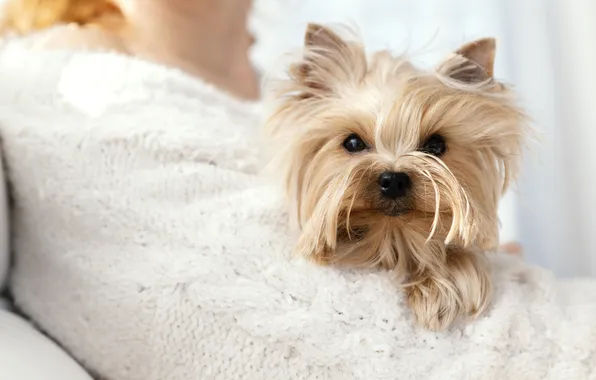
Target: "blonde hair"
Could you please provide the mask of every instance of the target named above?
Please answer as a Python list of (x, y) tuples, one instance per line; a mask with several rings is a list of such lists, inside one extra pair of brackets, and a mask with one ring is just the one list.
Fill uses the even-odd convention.
[(111, 0), (8, 0), (3, 10), (3, 16), (0, 22), (0, 30), (2, 33), (13, 32), (20, 34), (24, 34), (51, 27), (58, 24), (73, 23), (84, 25), (95, 22), (107, 15), (121, 14), (118, 8)]

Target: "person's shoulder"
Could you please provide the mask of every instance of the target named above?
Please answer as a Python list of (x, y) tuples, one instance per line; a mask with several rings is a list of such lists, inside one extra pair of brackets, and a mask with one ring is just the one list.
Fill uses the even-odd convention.
[(121, 41), (117, 36), (97, 27), (82, 27), (75, 24), (69, 24), (67, 25), (60, 25), (41, 31), (24, 36), (19, 36), (7, 37), (6, 41), (12, 44), (18, 44), (28, 49), (37, 50), (53, 50), (57, 49), (80, 50), (102, 50), (120, 52), (124, 52), (125, 49)]

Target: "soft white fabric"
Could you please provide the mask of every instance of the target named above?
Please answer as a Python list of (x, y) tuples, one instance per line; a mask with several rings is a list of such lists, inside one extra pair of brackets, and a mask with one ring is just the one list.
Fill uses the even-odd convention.
[(591, 281), (557, 283), (549, 273), (527, 265), (515, 258), (496, 256), (493, 261), (496, 292), (491, 311), (475, 322), (440, 334), (417, 329), (390, 272), (342, 271), (288, 259), (292, 241), (276, 192), (254, 174), (258, 161), (258, 120), (255, 106), (239, 103), (211, 87), (172, 70), (107, 53), (27, 52), (15, 47), (5, 49), (0, 58), (0, 132), (14, 199), (14, 242), (16, 265), (11, 284), (17, 304), (84, 364), (109, 380), (290, 379), (498, 379), (596, 379), (596, 284)]
[(39, 332), (27, 322), (14, 314), (0, 310), (0, 380), (92, 380), (82, 367), (78, 364), (53, 342)]

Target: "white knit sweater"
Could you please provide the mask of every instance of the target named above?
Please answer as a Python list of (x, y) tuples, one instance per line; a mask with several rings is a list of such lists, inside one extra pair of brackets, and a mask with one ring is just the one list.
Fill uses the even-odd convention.
[(495, 300), (488, 313), (472, 324), (436, 334), (416, 328), (390, 273), (355, 271), (322, 268), (288, 258), (293, 240), (275, 190), (254, 174), (258, 164), (258, 120), (255, 106), (238, 102), (210, 86), (175, 71), (125, 57), (98, 53), (35, 52), (7, 47), (0, 56), (0, 135), (14, 201), (13, 234), (16, 259), (11, 285), (18, 306), (92, 371), (112, 380), (287, 379), (498, 379), (596, 379), (596, 286), (592, 281), (557, 283), (550, 274), (514, 258), (494, 257)]

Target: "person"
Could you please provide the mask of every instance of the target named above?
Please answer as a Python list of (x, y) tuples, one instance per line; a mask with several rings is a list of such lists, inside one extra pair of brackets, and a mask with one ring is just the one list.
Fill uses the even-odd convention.
[[(254, 40), (247, 29), (247, 20), (251, 5), (251, 0), (8, 0), (1, 27), (5, 33), (15, 33), (30, 50), (88, 50), (112, 52), (180, 70), (225, 92), (237, 99), (252, 101), (259, 98), (258, 74), (251, 65), (247, 52)], [(4, 311), (0, 313), (0, 372), (12, 374), (13, 378), (55, 378), (88, 379), (79, 366), (57, 347), (29, 326), (22, 330), (23, 323), (12, 313)], [(27, 353), (36, 352), (36, 357), (48, 359), (31, 366), (27, 361)], [(16, 284), (23, 289), (16, 298), (24, 298), (27, 288), (17, 279)], [(12, 154), (7, 154), (12, 171), (18, 166)], [(44, 255), (60, 255), (61, 251), (53, 252), (44, 245)], [(90, 346), (78, 340), (78, 349), (85, 350)], [(57, 272), (66, 277), (68, 271), (62, 266)], [(9, 136), (3, 145), (7, 146), (16, 139)], [(95, 357), (103, 366), (109, 359)], [(74, 331), (75, 327), (67, 326), (62, 332)], [(66, 294), (65, 299), (69, 302), (74, 300)], [(124, 369), (130, 363), (123, 362)], [(13, 339), (2, 339), (7, 335)], [(54, 293), (56, 300), (61, 296)], [(21, 268), (19, 276), (24, 276)]]
[[(178, 69), (199, 78), (240, 99), (252, 101), (259, 97), (258, 75), (248, 58), (248, 50), (254, 41), (247, 29), (247, 17), (252, 0), (6, 0), (0, 23), (0, 30), (8, 38), (18, 38), (32, 50), (91, 50), (115, 52)], [(91, 380), (86, 371), (57, 345), (12, 311), (4, 299), (0, 298), (0, 371), (3, 379), (56, 379)], [(4, 246), (0, 253), (0, 293), (6, 277), (9, 250)], [(5, 215), (6, 197), (2, 197), (1, 208)], [(1, 229), (7, 227), (8, 219), (3, 217)], [(2, 182), (0, 195), (4, 195)]]

